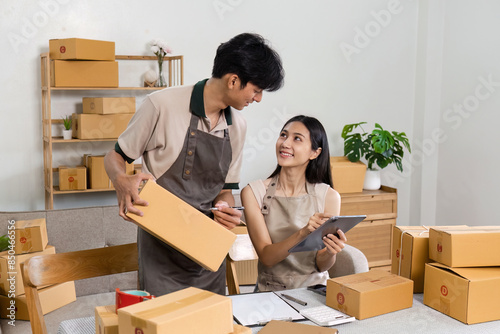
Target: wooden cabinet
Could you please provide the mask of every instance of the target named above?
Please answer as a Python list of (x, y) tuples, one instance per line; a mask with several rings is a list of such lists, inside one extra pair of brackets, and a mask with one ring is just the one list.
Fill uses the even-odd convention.
[[(115, 142), (117, 138), (107, 139), (97, 139), (83, 140), (79, 139), (63, 140), (63, 137), (53, 136), (53, 126), (62, 124), (63, 120), (60, 118), (53, 118), (52, 113), (52, 100), (56, 95), (73, 94), (81, 92), (82, 97), (97, 94), (103, 96), (114, 94), (118, 91), (128, 91), (148, 93), (155, 90), (163, 89), (165, 87), (126, 87), (106, 88), (84, 87), (72, 88), (74, 87), (51, 87), (51, 60), (48, 53), (43, 53), (40, 58), (41, 62), (42, 125), (43, 137), (44, 178), (45, 196), (45, 209), (53, 209), (54, 205), (54, 196), (72, 193), (86, 193), (91, 192), (114, 191), (113, 189), (94, 189), (65, 191), (61, 191), (55, 183), (54, 174), (58, 172), (58, 166), (54, 166), (53, 159), (53, 151), (55, 145), (85, 145), (89, 147), (95, 147), (97, 142)], [(164, 57), (164, 66), (167, 65), (168, 69), (168, 86), (183, 85), (183, 55), (178, 56), (170, 56)], [(141, 61), (143, 60), (150, 61), (153, 66), (157, 60), (157, 56), (122, 56), (118, 55), (114, 58), (119, 62), (132, 60)], [(75, 107), (68, 111), (68, 114), (74, 113)], [(143, 73), (137, 73), (138, 78)]]
[(392, 239), (393, 226), (396, 225), (397, 209), (397, 190), (383, 185), (380, 190), (370, 191), (365, 190), (360, 193), (351, 193), (341, 194), (341, 215), (356, 215), (365, 214), (367, 218), (346, 234), (349, 244), (359, 249), (364, 253), (368, 260), (370, 268), (382, 268), (390, 270), (391, 261)]

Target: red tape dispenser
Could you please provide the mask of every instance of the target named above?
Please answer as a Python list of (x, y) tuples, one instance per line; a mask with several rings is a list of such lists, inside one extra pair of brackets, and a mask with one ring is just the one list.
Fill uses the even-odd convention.
[(135, 304), (143, 301), (155, 298), (155, 296), (151, 295), (145, 291), (136, 290), (122, 291), (118, 288), (116, 288), (116, 311), (120, 308)]

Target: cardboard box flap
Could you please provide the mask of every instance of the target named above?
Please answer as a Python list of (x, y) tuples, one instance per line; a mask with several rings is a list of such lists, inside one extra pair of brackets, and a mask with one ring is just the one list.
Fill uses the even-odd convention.
[(16, 221), (15, 225), (15, 229), (22, 229), (26, 228), (43, 226), (45, 223), (45, 218), (40, 218), (38, 219), (28, 220), (20, 221)]
[(455, 274), (465, 279), (472, 281), (490, 280), (492, 278), (500, 278), (500, 267), (480, 267), (466, 268), (468, 267), (460, 268), (450, 267), (440, 263), (430, 263), (426, 265), (428, 265), (436, 267), (441, 269)]
[(337, 334), (338, 330), (334, 328), (326, 328), (313, 325), (303, 324), (298, 323), (294, 322), (288, 322), (284, 321), (272, 320), (263, 328), (258, 332), (264, 334), (284, 334), (282, 333), (291, 334)]
[(447, 228), (442, 228), (440, 227), (436, 228), (432, 227), (430, 228), (441, 233), (452, 235), (474, 234), (491, 233), (500, 233), (500, 226), (472, 226), (474, 227), (462, 225), (464, 226), (459, 226)]
[(383, 270), (377, 270), (375, 269), (368, 272), (334, 278), (332, 280), (336, 282), (340, 283), (347, 288), (358, 291), (364, 291), (379, 290), (381, 286), (394, 286), (400, 284), (406, 284), (408, 281), (408, 279), (402, 277), (394, 274), (389, 274)]

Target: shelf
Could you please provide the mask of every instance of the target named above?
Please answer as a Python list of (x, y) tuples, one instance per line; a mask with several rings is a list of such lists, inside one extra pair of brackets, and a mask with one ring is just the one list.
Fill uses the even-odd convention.
[[(78, 139), (64, 140), (62, 136), (58, 136), (60, 137), (52, 137), (51, 143), (70, 143), (89, 142), (100, 142), (117, 141), (117, 138), (112, 138), (92, 139)], [(44, 141), (49, 142), (48, 138), (44, 138)]]
[(96, 189), (76, 190), (64, 190), (66, 191), (59, 190), (59, 188), (58, 186), (54, 186), (53, 194), (55, 195), (64, 194), (69, 194), (73, 193), (77, 194), (84, 193), (89, 193), (104, 192), (115, 191), (115, 189)]

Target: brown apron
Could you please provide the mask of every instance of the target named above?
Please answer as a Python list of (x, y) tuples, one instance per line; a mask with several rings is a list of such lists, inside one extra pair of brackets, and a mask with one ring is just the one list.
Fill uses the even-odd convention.
[[(306, 185), (306, 195), (295, 197), (275, 197), (275, 193), (278, 182), (278, 176), (275, 176), (271, 181), (263, 200), (261, 211), (264, 217), (272, 242), (275, 243), (281, 242), (306, 225), (313, 214), (319, 211), (317, 202), (315, 189), (313, 185), (307, 182)], [(307, 251), (305, 252), (290, 253), (286, 258), (270, 268), (265, 266), (259, 261), (258, 266), (258, 277), (257, 281), (258, 291), (275, 291), (298, 288), (318, 284), (326, 284), (326, 281), (329, 277), (328, 272), (319, 272), (316, 265), (316, 259), (317, 251)]]
[[(205, 214), (213, 218), (210, 208), (213, 201), (223, 188), (232, 158), (232, 153), (228, 131), (224, 129), (224, 137), (220, 138), (197, 129), (199, 117), (192, 115), (185, 139), (183, 149), (174, 163), (161, 177), (157, 179), (157, 183)], [(139, 282), (142, 289), (156, 296), (162, 295), (192, 286), (225, 295), (225, 260), (216, 273), (207, 270), (165, 243), (139, 228), (138, 233), (139, 268)], [(211, 244), (215, 244), (218, 240), (206, 240), (206, 245), (200, 245), (209, 249)]]

